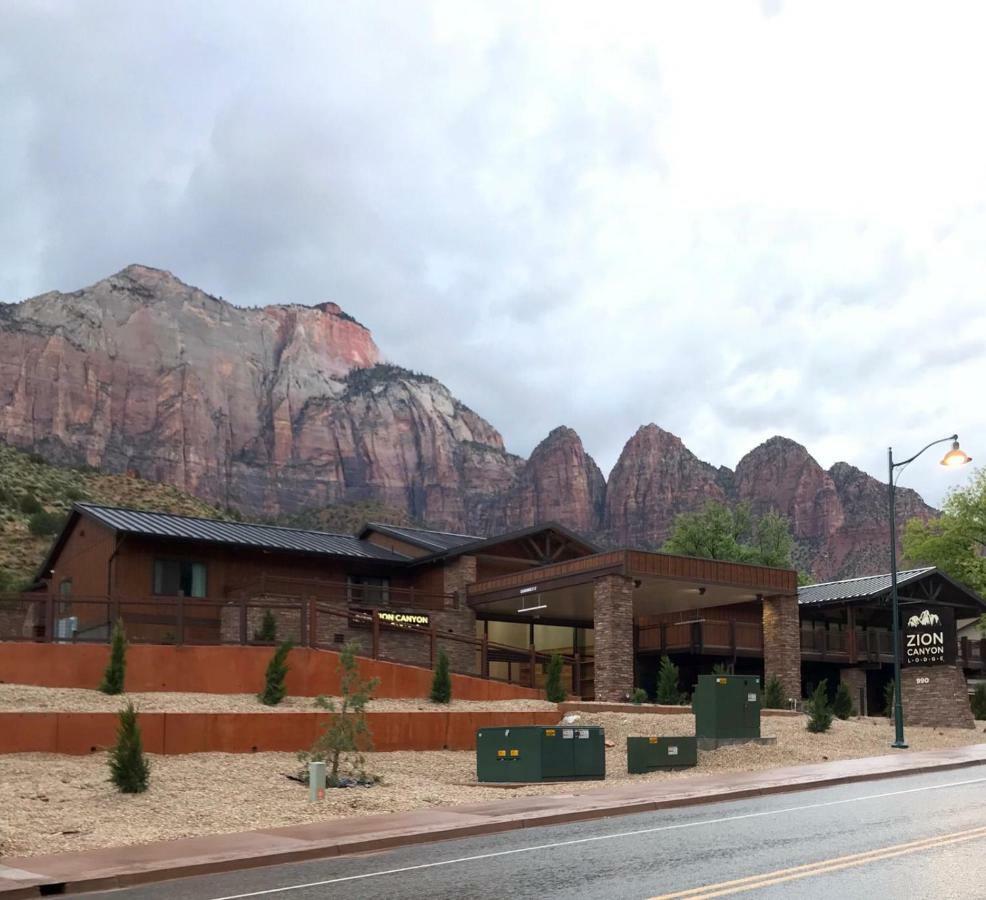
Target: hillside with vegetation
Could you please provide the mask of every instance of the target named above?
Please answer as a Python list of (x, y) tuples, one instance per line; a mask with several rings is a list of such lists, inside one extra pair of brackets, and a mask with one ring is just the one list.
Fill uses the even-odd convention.
[(231, 517), (221, 510), (166, 484), (151, 482), (124, 475), (107, 475), (88, 469), (57, 467), (46, 462), (39, 456), (25, 453), (0, 443), (0, 591), (17, 589), (32, 579), (54, 536), (60, 529), (73, 503), (82, 501), (214, 518)]

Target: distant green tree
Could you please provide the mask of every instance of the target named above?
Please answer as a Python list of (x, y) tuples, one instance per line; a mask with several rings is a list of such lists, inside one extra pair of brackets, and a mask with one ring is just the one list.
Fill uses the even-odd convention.
[(149, 779), (149, 764), (143, 752), (141, 733), (137, 720), (137, 712), (132, 702), (128, 701), (127, 705), (119, 713), (119, 722), (116, 743), (109, 754), (109, 765), (113, 784), (123, 793), (141, 793), (147, 790)]
[(562, 684), (563, 661), (560, 654), (555, 653), (551, 655), (548, 665), (545, 684), (545, 692), (546, 698), (549, 702), (558, 703), (564, 702), (567, 696), (566, 691)]
[(854, 714), (854, 706), (852, 696), (848, 686), (845, 682), (840, 682), (831, 705), (832, 713), (841, 720), (846, 720)]
[(254, 632), (254, 640), (259, 642), (272, 643), (276, 642), (277, 638), (277, 621), (271, 609), (266, 609), (259, 629)]
[(829, 705), (826, 680), (822, 680), (816, 688), (811, 697), (808, 705), (809, 719), (807, 726), (808, 732), (819, 733), (828, 731), (832, 724), (833, 714)]
[(786, 707), (787, 705), (782, 684), (778, 677), (774, 675), (766, 682), (763, 698), (763, 707), (769, 709), (781, 709)]
[(741, 503), (732, 508), (715, 502), (708, 502), (700, 512), (681, 513), (675, 518), (671, 534), (662, 548), (664, 552), (687, 556), (788, 568), (792, 567), (793, 540), (788, 520), (783, 516), (770, 510), (758, 519), (752, 515), (749, 504)]
[(21, 512), (27, 515), (32, 515), (42, 511), (42, 506), (35, 496), (31, 492), (23, 495), (20, 501), (20, 506)]
[(439, 704), (447, 704), (451, 702), (452, 696), (452, 685), (449, 667), (449, 661), (444, 649), (439, 648), (436, 661), (430, 695), (431, 702)]
[(679, 689), (679, 669), (666, 654), (661, 659), (656, 688), (656, 702), (660, 704), (677, 705), (681, 703), (682, 695)]
[[(904, 556), (909, 564), (937, 566), (944, 572), (982, 594), (986, 592), (986, 468), (976, 470), (967, 486), (950, 491), (943, 504), (941, 516), (927, 521), (912, 518), (906, 525), (903, 537)], [(986, 616), (980, 619), (980, 624), (986, 631)]]
[(286, 662), (288, 654), (293, 646), (292, 641), (285, 641), (277, 647), (269, 663), (265, 673), (265, 685), (258, 697), (263, 704), (270, 706), (276, 706), (283, 700), (286, 694), (285, 678), (289, 668)]
[(986, 684), (980, 683), (975, 690), (971, 699), (971, 706), (974, 718), (978, 720), (986, 720)]
[(111, 695), (118, 695), (124, 691), (127, 643), (123, 620), (118, 618), (113, 628), (110, 643), (110, 656), (99, 690), (104, 693)]

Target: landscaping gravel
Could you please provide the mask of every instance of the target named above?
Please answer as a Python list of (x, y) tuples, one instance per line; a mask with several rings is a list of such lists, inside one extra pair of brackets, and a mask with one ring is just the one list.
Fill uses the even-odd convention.
[[(117, 712), (129, 699), (143, 712), (282, 712), (316, 711), (315, 698), (289, 696), (277, 707), (263, 705), (254, 694), (225, 694), (162, 692), (130, 693), (112, 696), (93, 690), (69, 688), (52, 688), (0, 683), (0, 711), (30, 712), (35, 711)], [(453, 699), (448, 705), (434, 704), (426, 699), (373, 699), (367, 706), (367, 711), (442, 711), (449, 710), (467, 712), (490, 711), (554, 711), (557, 705), (544, 700), (520, 699), (501, 701), (469, 701)]]
[[(283, 776), (299, 769), (294, 755), (283, 753), (151, 756), (151, 788), (143, 795), (120, 795), (109, 785), (105, 752), (81, 757), (42, 754), (0, 755), (0, 855), (32, 855), (315, 822), (326, 819), (502, 799), (519, 795), (535, 795), (590, 790), (601, 782), (529, 785), (510, 790), (476, 784), (473, 752), (429, 751), (368, 754), (368, 770), (383, 777), (382, 785), (329, 791), (324, 802), (308, 804), (306, 787)], [(607, 784), (687, 778), (697, 774), (749, 771), (812, 762), (886, 754), (893, 730), (887, 719), (836, 720), (828, 734), (812, 735), (805, 730), (805, 718), (766, 718), (761, 722), (764, 735), (777, 737), (776, 746), (739, 745), (701, 754), (698, 768), (677, 772), (627, 776), (624, 743), (627, 735), (681, 735), (695, 733), (693, 716), (595, 713), (580, 715), (580, 723), (602, 725), (615, 746), (607, 750)], [(984, 721), (974, 730), (909, 727), (907, 734), (912, 751), (984, 743)]]

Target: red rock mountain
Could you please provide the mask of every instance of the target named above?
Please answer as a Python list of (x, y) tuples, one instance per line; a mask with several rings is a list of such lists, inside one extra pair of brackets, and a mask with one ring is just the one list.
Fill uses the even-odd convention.
[[(507, 452), (497, 430), (457, 400), (435, 379), (382, 363), (369, 331), (332, 303), (241, 309), (153, 268), (132, 266), (90, 287), (67, 294), (52, 292), (15, 304), (0, 304), (0, 438), (59, 463), (83, 463), (110, 472), (132, 471), (248, 513), (274, 515), (343, 502), (376, 501), (441, 527), (481, 534), (553, 519), (603, 543), (659, 547), (678, 513), (699, 509), (708, 501), (749, 501), (757, 512), (775, 508), (789, 517), (798, 544), (799, 563), (821, 580), (884, 569), (885, 486), (844, 462), (824, 471), (803, 446), (774, 437), (744, 456), (734, 472), (699, 461), (678, 438), (652, 424), (642, 427), (627, 443), (607, 482), (573, 430), (558, 427), (524, 460)], [(912, 491), (900, 491), (900, 521), (934, 512)]]

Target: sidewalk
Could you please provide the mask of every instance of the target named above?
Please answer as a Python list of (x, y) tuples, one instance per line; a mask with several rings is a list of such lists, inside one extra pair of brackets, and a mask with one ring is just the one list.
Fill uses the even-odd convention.
[(532, 797), (402, 813), (329, 820), (321, 823), (58, 855), (0, 859), (0, 899), (41, 896), (41, 887), (63, 886), (66, 891), (105, 889), (179, 877), (385, 849), (396, 846), (676, 807), (860, 781), (986, 764), (986, 743), (954, 749), (908, 753), (830, 762), (750, 773), (692, 777), (608, 788), (592, 788), (578, 793)]

